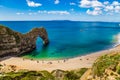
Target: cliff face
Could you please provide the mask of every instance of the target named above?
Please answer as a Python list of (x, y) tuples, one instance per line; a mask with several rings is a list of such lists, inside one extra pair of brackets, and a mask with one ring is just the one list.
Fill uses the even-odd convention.
[(36, 40), (38, 36), (42, 38), (44, 46), (45, 44), (46, 46), (49, 42), (47, 33), (45, 29), (43, 28), (35, 28), (33, 29), (29, 32), (25, 34), (22, 34), (18, 32), (16, 32), (6, 27), (0, 25), (0, 57), (10, 55), (19, 55), (24, 53), (29, 52), (35, 49), (36, 47)]

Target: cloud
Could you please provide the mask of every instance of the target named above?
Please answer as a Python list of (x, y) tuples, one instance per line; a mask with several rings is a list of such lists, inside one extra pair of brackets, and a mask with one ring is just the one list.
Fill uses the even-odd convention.
[(92, 15), (98, 15), (102, 14), (102, 12), (101, 8), (94, 8), (94, 10), (92, 12), (89, 8), (86, 12), (87, 14)]
[[(88, 10), (86, 12), (87, 14), (92, 15), (99, 15), (103, 13), (104, 13), (108, 15), (109, 14), (116, 13), (120, 13), (120, 2), (116, 1), (111, 2), (107, 1), (101, 2), (97, 0), (81, 0), (79, 6), (79, 7), (83, 8), (87, 8)], [(91, 9), (92, 9), (92, 10), (91, 11)]]
[(80, 3), (79, 7), (86, 8), (92, 8), (93, 10), (88, 9), (86, 12), (87, 14), (92, 15), (98, 15), (102, 14), (102, 7), (104, 6), (103, 3), (97, 0), (81, 0)]
[(72, 6), (76, 5), (76, 3), (70, 2), (70, 5), (74, 5)]
[(108, 5), (109, 3), (110, 2), (106, 1), (102, 3), (105, 5)]
[(23, 15), (25, 13), (18, 12), (15, 14), (19, 15)]
[(107, 6), (106, 6), (104, 10), (107, 11), (113, 11), (114, 9), (115, 8), (111, 5)]
[(35, 12), (29, 12), (28, 15), (37, 15), (37, 13)]
[(48, 14), (58, 14), (63, 15), (66, 14), (64, 15), (71, 14), (67, 11), (48, 11)]
[(104, 5), (102, 3), (97, 0), (81, 0), (80, 3), (80, 5), (79, 6), (84, 8), (97, 7), (102, 7)]
[(119, 13), (120, 11), (120, 6), (115, 6), (115, 7), (114, 9), (116, 13)]
[(104, 7), (104, 11), (111, 13), (111, 12), (120, 13), (120, 3), (117, 1), (113, 1), (112, 3), (107, 5)]
[(55, 4), (59, 4), (61, 2), (59, 0), (55, 0), (54, 3)]
[(38, 7), (43, 5), (40, 3), (36, 3), (32, 1), (28, 0), (25, 1), (27, 1), (27, 5), (30, 7)]
[(67, 15), (71, 14), (67, 11), (50, 11), (42, 10), (44, 11), (39, 10), (38, 13), (43, 14), (53, 14), (58, 15), (56, 14), (61, 15)]
[(43, 11), (39, 10), (38, 13), (44, 14), (42, 13), (47, 13), (47, 11), (45, 10), (41, 10)]
[(120, 3), (117, 1), (113, 1), (112, 5), (115, 6), (116, 6), (120, 5)]

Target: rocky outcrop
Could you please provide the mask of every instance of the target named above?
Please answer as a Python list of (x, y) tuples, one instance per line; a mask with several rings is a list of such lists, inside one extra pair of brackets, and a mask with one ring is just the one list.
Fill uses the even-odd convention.
[(43, 42), (43, 43), (45, 46), (49, 43), (48, 36), (46, 31), (43, 27), (39, 28), (35, 28), (33, 29), (29, 32), (25, 34), (22, 34), (18, 32), (16, 32), (6, 27), (0, 25), (0, 57), (11, 55), (20, 55), (24, 53), (29, 52), (35, 49), (36, 47), (36, 40), (38, 36), (42, 38)]

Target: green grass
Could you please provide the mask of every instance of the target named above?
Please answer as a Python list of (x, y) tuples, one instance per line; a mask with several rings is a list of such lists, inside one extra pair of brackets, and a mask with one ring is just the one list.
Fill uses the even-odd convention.
[(66, 80), (79, 80), (84, 73), (89, 69), (86, 68), (82, 68), (78, 70), (67, 71), (64, 78)]
[(92, 67), (93, 73), (93, 74), (98, 76), (102, 76), (105, 71), (105, 69), (110, 68), (113, 70), (116, 70), (116, 67), (118, 63), (120, 60), (120, 54), (118, 53), (119, 54), (109, 55), (105, 55), (97, 59), (95, 63), (93, 65), (93, 69)]
[[(45, 71), (24, 71), (14, 72), (4, 73), (4, 76), (0, 76), (0, 80), (79, 80), (82, 75), (84, 74), (87, 69), (85, 68), (81, 68), (83, 69), (69, 71), (65, 71), (59, 70), (59, 71), (58, 73), (57, 70), (54, 71), (50, 73), (51, 72)], [(58, 78), (57, 77), (59, 76), (55, 76), (59, 74), (61, 75), (59, 72), (61, 72), (63, 76), (64, 77)]]
[(120, 66), (119, 64), (116, 68), (116, 71), (119, 75), (120, 73)]
[(49, 72), (45, 71), (39, 71), (41, 72), (33, 71), (29, 71), (25, 72), (12, 72), (3, 74), (6, 76), (2, 76), (1, 75), (0, 80), (38, 80), (36, 79), (43, 80), (54, 80), (54, 78)]

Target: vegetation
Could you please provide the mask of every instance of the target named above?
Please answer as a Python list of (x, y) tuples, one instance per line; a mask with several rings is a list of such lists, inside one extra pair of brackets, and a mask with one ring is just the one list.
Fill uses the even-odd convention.
[[(22, 70), (17, 72), (13, 72), (5, 73), (0, 75), (0, 80), (80, 80), (80, 79), (88, 69), (86, 68), (80, 68), (82, 69), (67, 71), (59, 70), (55, 70), (50, 73), (51, 72), (45, 71), (32, 71)], [(120, 80), (120, 55), (119, 53), (117, 54), (113, 54), (105, 55), (97, 59), (94, 64), (92, 68), (92, 70), (89, 75), (86, 76), (89, 76), (87, 77), (92, 76), (89, 80), (92, 80), (94, 78), (96, 80), (100, 79), (105, 80), (110, 80), (110, 77), (114, 78), (116, 80)]]
[(120, 74), (120, 66), (119, 64), (116, 68), (117, 73)]
[(93, 74), (99, 76), (103, 76), (104, 73), (107, 68), (108, 70), (108, 68), (112, 70), (112, 71), (116, 71), (117, 70), (118, 74), (120, 71), (120, 66), (118, 67), (117, 68), (116, 70), (116, 68), (116, 67), (120, 61), (120, 54), (118, 53), (119, 54), (115, 54), (105, 55), (97, 59), (93, 66), (92, 71), (93, 69)]
[(54, 78), (49, 72), (45, 71), (38, 72), (36, 71), (28, 71), (26, 72), (12, 72), (3, 74), (6, 75), (1, 77), (0, 76), (0, 80), (54, 80)]
[[(12, 72), (6, 73), (2, 76), (0, 76), (0, 80), (79, 80), (80, 78), (84, 73), (84, 72), (88, 69), (84, 68), (79, 70), (68, 71), (56, 70), (50, 73), (47, 71), (26, 71)], [(61, 73), (63, 74), (60, 74)], [(59, 77), (61, 78), (58, 78)]]

